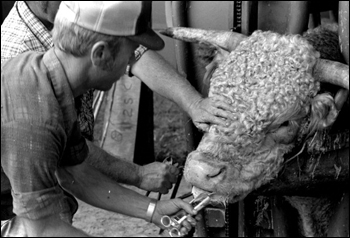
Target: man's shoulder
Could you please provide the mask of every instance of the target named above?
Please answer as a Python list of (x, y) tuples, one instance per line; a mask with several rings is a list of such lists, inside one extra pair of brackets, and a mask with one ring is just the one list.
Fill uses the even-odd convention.
[(27, 51), (16, 55), (17, 56), (11, 58), (6, 61), (1, 63), (1, 75), (16, 74), (20, 74), (24, 72), (22, 71), (29, 69), (33, 70), (33, 64), (40, 64), (42, 60), (44, 53), (32, 51)]
[[(46, 70), (44, 64), (42, 63), (43, 53), (36, 52), (32, 51), (27, 51), (17, 56), (12, 58), (1, 64), (1, 85), (5, 87), (9, 87), (8, 90), (20, 90), (27, 91), (26, 88), (20, 89), (24, 84), (28, 87), (36, 87), (37, 82), (38, 78), (46, 77)], [(2, 82), (6, 82), (5, 86)]]
[(43, 60), (44, 53), (29, 51), (10, 59), (1, 65), (1, 85), (2, 105), (6, 109), (4, 113), (2, 113), (2, 122), (16, 121), (20, 120), (24, 122), (37, 122), (43, 124), (57, 125), (61, 123), (60, 108), (52, 88), (51, 82), (49, 79), (48, 72)]

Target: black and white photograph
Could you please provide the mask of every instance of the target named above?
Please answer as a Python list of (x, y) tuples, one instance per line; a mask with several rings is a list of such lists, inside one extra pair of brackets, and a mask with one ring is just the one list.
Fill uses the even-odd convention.
[(282, 237), (349, 237), (349, 1), (1, 1), (1, 237)]

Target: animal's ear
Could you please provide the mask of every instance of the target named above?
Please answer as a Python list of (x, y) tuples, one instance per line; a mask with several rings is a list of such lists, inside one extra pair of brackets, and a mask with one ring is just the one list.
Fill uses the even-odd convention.
[(206, 68), (206, 72), (204, 76), (204, 82), (209, 85), (210, 84), (210, 80), (215, 70), (218, 66), (218, 65), (222, 60), (228, 56), (229, 52), (217, 46), (215, 51), (214, 53), (214, 57), (210, 63), (204, 68)]
[(327, 93), (322, 93), (324, 94), (319, 94), (314, 98), (313, 99), (311, 103), (311, 112), (310, 119), (309, 132), (310, 134), (316, 131), (316, 130), (320, 130), (324, 129), (328, 127), (334, 123), (337, 117), (339, 112), (336, 107), (334, 99), (331, 95)]

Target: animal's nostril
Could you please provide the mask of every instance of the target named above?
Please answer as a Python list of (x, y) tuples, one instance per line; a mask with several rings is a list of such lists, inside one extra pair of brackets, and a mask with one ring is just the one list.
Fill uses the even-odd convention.
[(225, 167), (221, 167), (223, 168), (218, 169), (215, 171), (212, 172), (214, 173), (208, 174), (206, 176), (208, 180), (211, 179), (212, 179), (216, 177), (217, 177), (225, 171)]

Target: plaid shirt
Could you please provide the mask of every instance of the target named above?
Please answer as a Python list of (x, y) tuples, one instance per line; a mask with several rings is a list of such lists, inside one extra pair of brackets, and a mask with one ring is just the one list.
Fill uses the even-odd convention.
[[(29, 51), (45, 52), (53, 47), (52, 37), (50, 33), (47, 29), (30, 10), (24, 1), (17, 1), (6, 18), (1, 26), (1, 66), (6, 61), (22, 53)], [(93, 97), (93, 90), (90, 90), (77, 99), (75, 99), (79, 123), (82, 135), (87, 139), (93, 140), (94, 121), (92, 105)], [(1, 170), (1, 193), (10, 192), (11, 189), (8, 180)], [(135, 59), (138, 60), (147, 49), (141, 45), (135, 52)], [(7, 204), (2, 198), (1, 203), (2, 205)]]
[(70, 223), (72, 216), (69, 203), (63, 191), (58, 185), (58, 181), (55, 174), (60, 167), (71, 166), (82, 163), (88, 155), (89, 150), (84, 137), (82, 137), (78, 123), (73, 95), (63, 68), (53, 49), (45, 53), (29, 51), (9, 60), (1, 66), (1, 165), (11, 182), (14, 211), (15, 215), (33, 219), (39, 219), (54, 214), (60, 214), (63, 220)]
[[(15, 4), (1, 26), (1, 67), (4, 62), (22, 53), (30, 51), (45, 52), (53, 47), (52, 37), (46, 27), (34, 15), (23, 1), (18, 1)], [(76, 107), (78, 114), (78, 119), (82, 135), (86, 138), (92, 140), (93, 138), (93, 132), (94, 122), (92, 105), (93, 95), (93, 90), (90, 90), (81, 97), (81, 100), (77, 99), (74, 101), (82, 106)], [(5, 174), (1, 166), (1, 219), (8, 219), (13, 216), (12, 209), (12, 197), (7, 195), (11, 192), (11, 186), (9, 180)], [(75, 213), (77, 206), (76, 202), (68, 195), (66, 195), (71, 207), (71, 211)]]
[[(53, 46), (52, 37), (47, 29), (38, 18), (34, 15), (23, 1), (17, 1), (14, 6), (6, 18), (1, 26), (1, 64), (6, 61), (22, 53), (29, 51), (46, 52)], [(76, 106), (78, 113), (78, 121), (79, 121), (82, 134), (87, 140), (93, 140), (94, 121), (92, 105), (93, 99), (93, 90), (89, 90), (79, 98), (76, 99)]]

